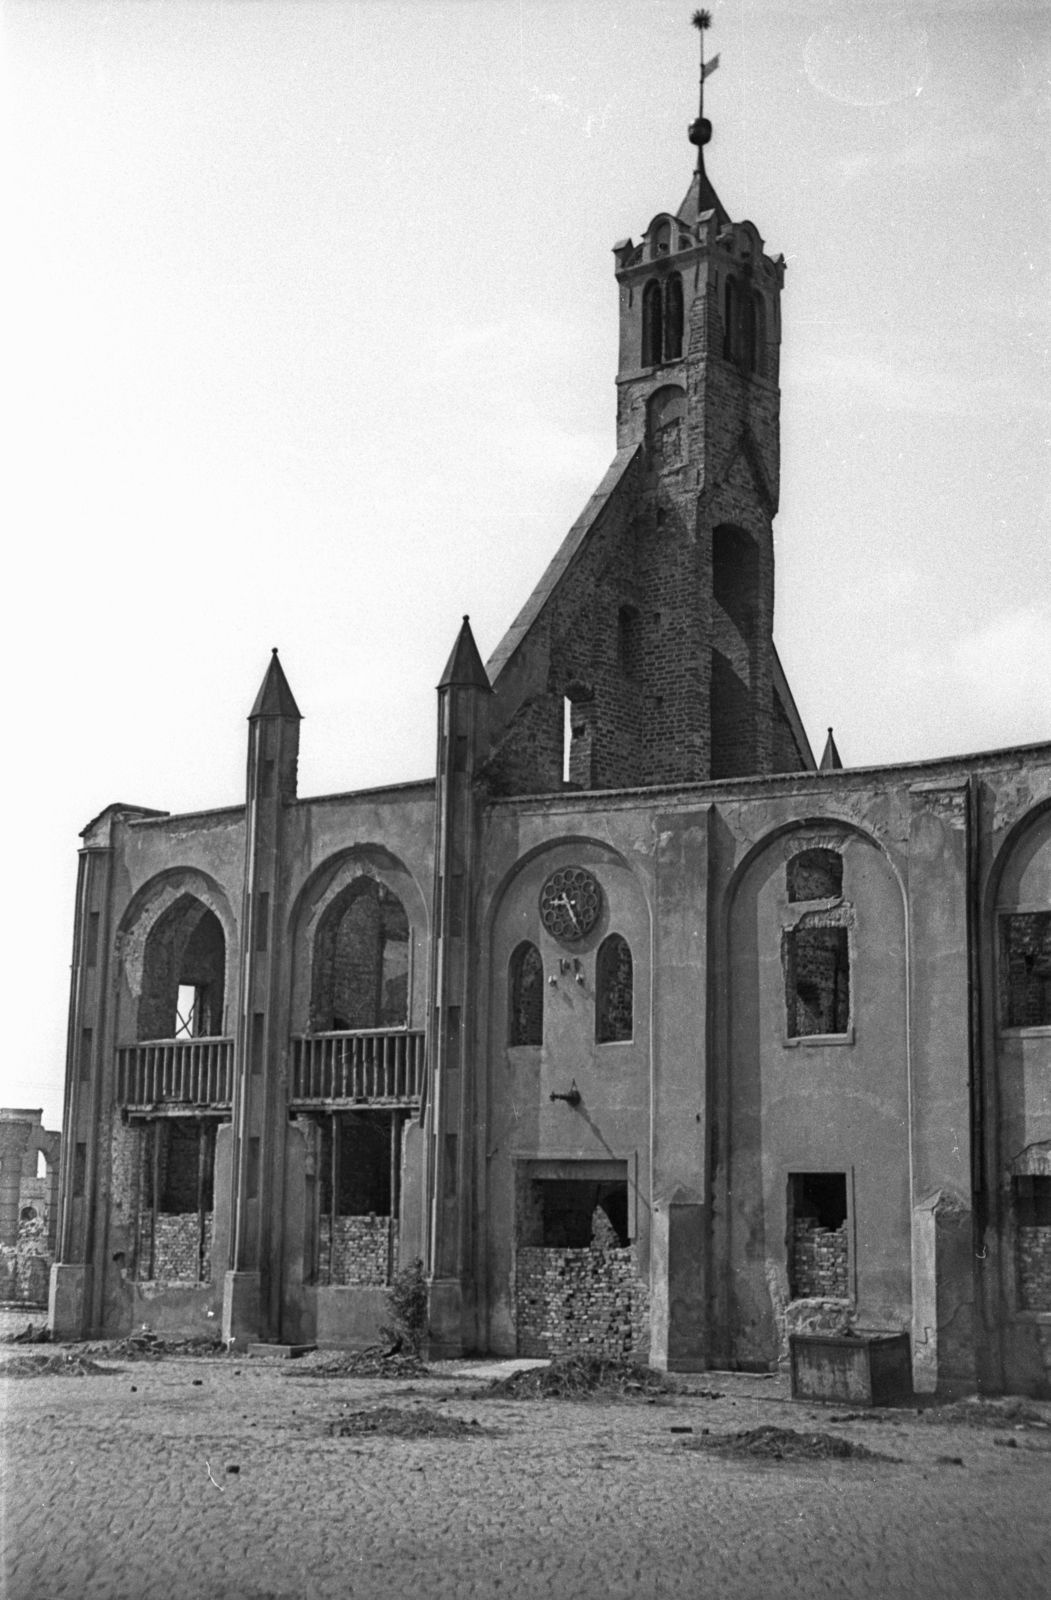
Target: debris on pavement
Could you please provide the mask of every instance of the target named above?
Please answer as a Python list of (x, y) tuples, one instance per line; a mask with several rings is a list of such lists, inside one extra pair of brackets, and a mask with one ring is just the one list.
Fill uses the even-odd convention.
[(371, 1434), (407, 1439), (441, 1438), (445, 1439), (492, 1436), (492, 1430), (483, 1430), (475, 1418), (468, 1421), (423, 1407), (409, 1409), (390, 1406), (379, 1406), (370, 1409), (348, 1413), (329, 1424), (329, 1433), (334, 1437), (354, 1437)]
[(753, 1429), (727, 1434), (715, 1434), (700, 1438), (683, 1440), (682, 1448), (688, 1450), (716, 1450), (725, 1454), (777, 1461), (805, 1461), (839, 1459), (896, 1462), (899, 1458), (872, 1451), (865, 1446), (844, 1437), (823, 1432), (804, 1433), (771, 1425), (765, 1425)]

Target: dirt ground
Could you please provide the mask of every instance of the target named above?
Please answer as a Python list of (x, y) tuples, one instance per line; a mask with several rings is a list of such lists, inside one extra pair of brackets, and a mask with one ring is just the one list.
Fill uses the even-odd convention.
[[(526, 1600), (759, 1600), (798, 1596), (1042, 1600), (1051, 1595), (1051, 1429), (998, 1414), (982, 1428), (903, 1411), (843, 1421), (844, 1410), (791, 1403), (780, 1379), (709, 1373), (687, 1381), (690, 1393), (615, 1403), (473, 1398), (467, 1392), (507, 1366), (446, 1362), (425, 1379), (393, 1382), (312, 1375), (310, 1364), (241, 1358), (110, 1361), (95, 1350), (94, 1359), (117, 1369), (107, 1376), (10, 1378), (2, 1382), (5, 1595), (8, 1600), (373, 1600), (384, 1597)], [(894, 1460), (751, 1456), (709, 1447), (720, 1436), (766, 1426), (851, 1440)], [(6, 1346), (2, 1360), (33, 1351)]]

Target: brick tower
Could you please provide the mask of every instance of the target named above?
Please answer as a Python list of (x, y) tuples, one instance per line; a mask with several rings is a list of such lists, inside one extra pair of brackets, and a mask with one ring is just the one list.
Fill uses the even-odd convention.
[(733, 223), (707, 177), (703, 157), (712, 127), (702, 116), (689, 129), (698, 154), (691, 184), (677, 212), (658, 212), (637, 243), (623, 239), (614, 248), (620, 319), (616, 457), (605, 478), (488, 666), (495, 693), (489, 784), (498, 793), (548, 792), (566, 786), (589, 789), (695, 781), (810, 768), (815, 764), (773, 645), (774, 582), (772, 525), (779, 493), (779, 357), (784, 260), (766, 255), (761, 236), (750, 222)]

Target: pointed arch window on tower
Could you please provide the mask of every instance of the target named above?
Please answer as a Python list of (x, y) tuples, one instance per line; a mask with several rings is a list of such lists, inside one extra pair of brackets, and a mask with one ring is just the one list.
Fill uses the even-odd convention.
[(661, 285), (657, 279), (651, 279), (644, 287), (642, 302), (642, 366), (652, 366), (660, 363), (663, 344), (663, 313)]
[(681, 276), (677, 273), (672, 273), (665, 282), (664, 329), (664, 361), (678, 360), (682, 353), (684, 318), (683, 289)]
[(760, 291), (752, 291), (737, 276), (729, 276), (726, 280), (724, 294), (724, 358), (732, 361), (747, 373), (761, 371), (765, 362), (766, 338), (766, 307)]
[(512, 1046), (540, 1046), (543, 1041), (543, 972), (542, 959), (536, 946), (529, 942), (523, 942), (516, 949), (511, 957), (509, 995), (510, 999), (509, 1042)]
[(596, 963), (596, 1039), (599, 1043), (631, 1041), (633, 1035), (633, 964), (631, 950), (626, 940), (618, 934), (610, 934), (599, 947)]

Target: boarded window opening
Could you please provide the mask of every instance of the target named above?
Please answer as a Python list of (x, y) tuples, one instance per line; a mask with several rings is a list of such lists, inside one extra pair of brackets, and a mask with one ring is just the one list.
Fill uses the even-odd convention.
[(509, 1042), (512, 1046), (541, 1046), (543, 1041), (543, 1028), (544, 980), (542, 959), (536, 946), (528, 941), (517, 947), (511, 958), (509, 987), (510, 993)]
[(398, 895), (376, 880), (362, 874), (337, 895), (321, 917), (315, 941), (311, 1026), (317, 1032), (405, 1026), (408, 1012), (409, 923)]
[(611, 934), (600, 946), (596, 963), (596, 1038), (599, 1043), (630, 1041), (633, 1036), (633, 965), (631, 951), (627, 942), (619, 934)]
[(785, 936), (785, 960), (787, 1031), (789, 1038), (845, 1034), (849, 1027), (850, 1003), (849, 945), (847, 927), (802, 927), (788, 931)]
[(789, 1286), (791, 1299), (820, 1297), (845, 1298), (849, 1297), (849, 1258), (847, 1228), (847, 1186), (845, 1173), (792, 1173), (788, 1178), (787, 1243)]
[(1001, 918), (1001, 1002), (1004, 1025), (1010, 1027), (1051, 1026), (1051, 911), (1007, 915)]
[(828, 849), (816, 848), (799, 852), (788, 861), (786, 871), (788, 900), (794, 902), (835, 899), (842, 896), (843, 861), (838, 852)]
[(1024, 1311), (1051, 1313), (1051, 1176), (1041, 1175), (1016, 1176), (1013, 1180), (1013, 1198), (1015, 1215), (1019, 1308)]
[(622, 1180), (556, 1179), (533, 1179), (530, 1183), (531, 1214), (522, 1220), (522, 1244), (555, 1249), (586, 1248), (596, 1244), (612, 1248), (623, 1248), (629, 1244), (627, 1182)]

